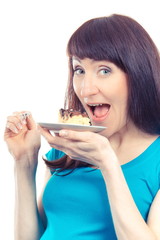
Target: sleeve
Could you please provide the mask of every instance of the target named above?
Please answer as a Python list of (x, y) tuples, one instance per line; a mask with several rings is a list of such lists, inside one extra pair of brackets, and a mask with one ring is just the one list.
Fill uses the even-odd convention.
[(50, 151), (45, 154), (46, 157), (48, 161), (51, 161), (56, 160), (64, 156), (65, 154), (65, 153), (56, 149), (52, 148)]

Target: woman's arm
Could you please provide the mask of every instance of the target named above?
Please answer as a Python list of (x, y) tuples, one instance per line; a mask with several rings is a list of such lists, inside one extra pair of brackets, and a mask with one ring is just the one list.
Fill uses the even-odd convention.
[(159, 190), (155, 198), (154, 199), (154, 200), (150, 209), (150, 211), (148, 217), (147, 223), (151, 230), (156, 234), (157, 238), (157, 240), (159, 240), (160, 238), (160, 190)]
[(47, 220), (44, 210), (42, 202), (43, 193), (45, 188), (46, 184), (50, 178), (51, 177), (51, 173), (49, 168), (47, 166), (46, 168), (45, 177), (44, 186), (39, 197), (38, 202), (38, 208), (40, 216), (41, 217), (44, 228), (48, 227), (47, 226)]
[[(19, 164), (15, 163), (15, 240), (39, 240), (41, 236), (44, 231), (44, 229), (38, 210), (37, 206), (36, 187), (35, 176), (32, 171), (28, 168), (27, 170), (25, 166), (25, 168)], [(25, 160), (23, 157), (23, 161)]]
[(114, 164), (112, 168), (111, 167), (109, 171), (106, 169), (101, 170), (106, 184), (108, 196), (110, 204), (112, 215), (113, 220), (118, 240), (136, 240), (134, 239), (141, 240), (143, 239), (148, 240), (160, 240), (160, 213), (159, 209), (160, 203), (160, 198), (157, 194), (157, 200), (154, 206), (154, 211), (151, 207), (149, 221), (147, 225), (146, 223), (140, 214), (131, 195), (130, 191), (126, 182), (123, 174), (118, 164)]
[(52, 136), (50, 132), (44, 129), (40, 128), (42, 134), (46, 139), (51, 146), (66, 153), (70, 158), (86, 162), (92, 165), (99, 167), (101, 171), (106, 184), (107, 191), (111, 208), (112, 215), (115, 228), (118, 240), (160, 240), (159, 231), (160, 214), (159, 211), (160, 201), (159, 192), (154, 202), (149, 215), (148, 225), (142, 217), (133, 199), (127, 184), (120, 166), (116, 155), (113, 150), (108, 140), (104, 137), (94, 133), (84, 132), (78, 132), (66, 130), (62, 130), (59, 134), (60, 137), (56, 136)]
[(40, 135), (38, 131), (35, 123), (31, 115), (31, 113), (26, 119), (26, 115), (24, 115), (24, 112), (20, 112), (8, 117), (8, 119), (4, 135), (4, 138), (7, 144), (9, 151), (14, 158), (15, 186), (15, 235), (15, 240), (39, 240), (44, 230), (42, 222), (38, 211), (36, 197), (36, 184), (35, 177), (37, 168), (38, 160), (38, 154), (40, 146)]

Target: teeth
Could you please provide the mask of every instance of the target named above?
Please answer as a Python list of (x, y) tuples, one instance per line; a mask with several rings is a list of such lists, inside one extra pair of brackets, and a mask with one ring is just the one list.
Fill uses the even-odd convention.
[(102, 106), (104, 104), (87, 104), (90, 106)]

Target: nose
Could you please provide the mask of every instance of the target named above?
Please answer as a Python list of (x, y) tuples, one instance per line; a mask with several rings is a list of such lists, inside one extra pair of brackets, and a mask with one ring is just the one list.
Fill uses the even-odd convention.
[(99, 90), (96, 84), (96, 79), (93, 78), (93, 77), (85, 75), (85, 76), (82, 81), (81, 90), (81, 97), (85, 98), (90, 96), (95, 95), (99, 92)]

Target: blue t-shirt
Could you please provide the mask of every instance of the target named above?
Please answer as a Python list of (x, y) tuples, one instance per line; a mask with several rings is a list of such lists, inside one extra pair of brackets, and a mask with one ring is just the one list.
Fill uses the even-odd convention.
[[(71, 174), (63, 176), (68, 170), (63, 171), (57, 175), (53, 174), (47, 184), (44, 192), (42, 201), (47, 218), (47, 227), (41, 239), (42, 240), (115, 240), (117, 239), (114, 228), (105, 183), (100, 170), (87, 167), (76, 168)], [(153, 200), (160, 187), (160, 136), (140, 155), (131, 161), (121, 166), (126, 180), (134, 200), (141, 214), (145, 221), (147, 220), (148, 213)], [(49, 160), (53, 160), (61, 157), (65, 154), (52, 148), (51, 151), (46, 155)]]

